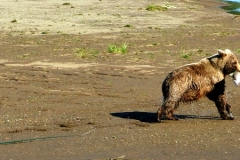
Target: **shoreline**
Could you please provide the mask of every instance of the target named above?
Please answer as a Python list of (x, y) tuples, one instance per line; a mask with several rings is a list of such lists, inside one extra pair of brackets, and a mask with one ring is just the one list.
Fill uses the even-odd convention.
[(234, 0), (226, 1), (222, 0), (227, 3), (227, 5), (220, 7), (225, 10), (227, 11), (225, 12), (236, 15), (240, 15), (240, 1), (238, 0)]

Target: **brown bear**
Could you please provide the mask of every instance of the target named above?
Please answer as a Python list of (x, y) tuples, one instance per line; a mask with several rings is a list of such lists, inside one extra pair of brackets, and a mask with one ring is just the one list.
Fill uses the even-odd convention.
[(163, 101), (162, 106), (158, 109), (157, 114), (157, 119), (160, 123), (162, 118), (173, 120), (178, 120), (178, 118), (174, 116), (174, 110), (179, 106), (179, 102), (190, 102), (195, 101), (205, 96), (209, 99), (215, 102), (215, 104), (222, 119), (234, 119), (234, 118), (231, 112), (231, 106), (227, 103), (225, 93), (225, 77), (230, 74), (236, 71), (240, 71), (240, 66), (237, 58), (230, 50), (226, 49), (225, 51), (219, 50), (218, 49), (218, 53), (211, 56), (203, 59), (196, 63), (188, 64), (175, 69), (167, 76), (162, 85)]

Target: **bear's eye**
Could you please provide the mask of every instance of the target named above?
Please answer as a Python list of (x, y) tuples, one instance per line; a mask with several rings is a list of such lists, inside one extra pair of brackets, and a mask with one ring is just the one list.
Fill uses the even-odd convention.
[(233, 60), (232, 63), (232, 64), (236, 65), (234, 64), (237, 64), (237, 61)]

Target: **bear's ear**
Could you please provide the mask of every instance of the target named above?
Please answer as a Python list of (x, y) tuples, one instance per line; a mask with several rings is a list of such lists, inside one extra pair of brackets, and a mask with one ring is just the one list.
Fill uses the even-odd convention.
[(218, 50), (218, 53), (222, 59), (224, 57), (227, 55), (226, 52), (222, 51), (223, 50)]

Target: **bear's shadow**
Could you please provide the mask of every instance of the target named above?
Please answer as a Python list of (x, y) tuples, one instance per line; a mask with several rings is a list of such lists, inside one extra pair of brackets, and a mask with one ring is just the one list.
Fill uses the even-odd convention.
[[(125, 119), (131, 119), (138, 120), (142, 122), (151, 123), (156, 123), (157, 121), (156, 117), (156, 113), (149, 112), (135, 111), (131, 111), (129, 112), (121, 112), (109, 113), (113, 116)], [(189, 115), (181, 115), (176, 114), (175, 116), (176, 116), (180, 119), (207, 119), (211, 120), (215, 119), (219, 119), (219, 117), (205, 116)]]

